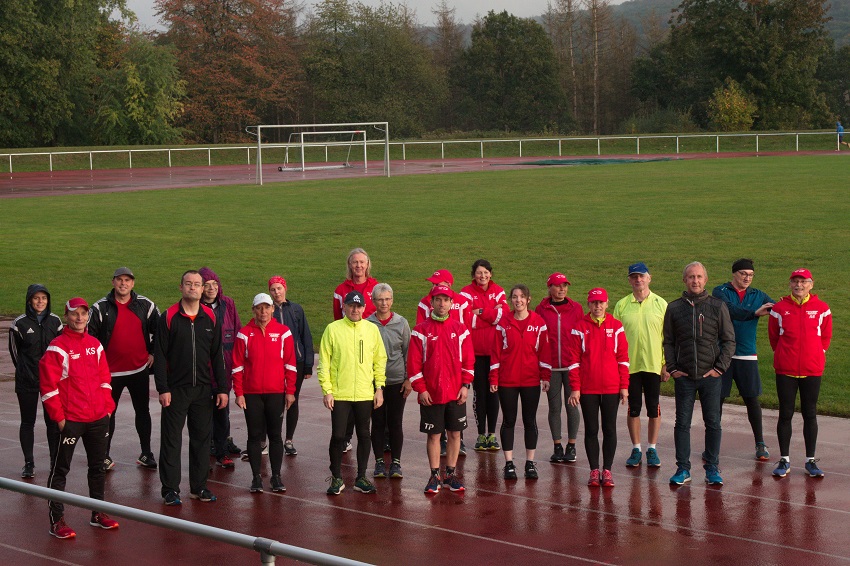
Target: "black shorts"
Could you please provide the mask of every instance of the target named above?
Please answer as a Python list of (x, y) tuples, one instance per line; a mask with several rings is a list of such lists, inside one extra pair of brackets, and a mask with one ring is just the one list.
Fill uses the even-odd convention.
[(421, 416), (420, 431), (427, 434), (441, 434), (445, 431), (464, 431), (467, 427), (466, 403), (460, 404), (452, 400), (451, 402), (443, 404), (436, 404), (428, 406), (420, 405), (420, 412)]
[(730, 396), (732, 387), (732, 382), (734, 381), (741, 397), (751, 398), (760, 396), (762, 392), (762, 387), (759, 372), (757, 360), (748, 360), (732, 358), (730, 367), (722, 376), (722, 385), (721, 398), (726, 398)]
[(629, 375), (628, 399), (629, 411), (629, 417), (639, 417), (642, 409), (642, 400), (641, 395), (642, 393), (646, 404), (646, 413), (649, 418), (655, 418), (660, 417), (660, 393), (661, 375), (650, 372), (636, 372)]

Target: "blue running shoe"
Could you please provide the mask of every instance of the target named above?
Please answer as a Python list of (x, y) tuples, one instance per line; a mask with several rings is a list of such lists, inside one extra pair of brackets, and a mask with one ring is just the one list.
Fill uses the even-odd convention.
[(709, 465), (705, 467), (706, 473), (705, 481), (708, 485), (721, 486), (723, 485), (723, 480), (719, 473), (718, 467)]
[(456, 473), (451, 473), (453, 474), (448, 475), (444, 481), (450, 491), (455, 492), (461, 492), (465, 491), (465, 487), (460, 478)]
[(824, 473), (817, 465), (818, 459), (810, 459), (805, 463), (805, 468), (808, 474), (812, 477), (816, 477), (820, 478), (824, 477)]
[(427, 494), (434, 494), (439, 492), (441, 488), (442, 483), (438, 474), (432, 474), (425, 488), (424, 492)]
[(656, 449), (652, 448), (648, 448), (646, 455), (646, 462), (649, 467), (661, 467), (661, 462), (656, 450)]
[(670, 479), (670, 484), (679, 485), (683, 485), (691, 481), (691, 475), (689, 470), (679, 467), (676, 472)]
[(756, 448), (755, 459), (761, 461), (765, 461), (769, 460), (770, 456), (769, 452), (765, 444), (766, 443), (761, 442), (756, 444)]
[(642, 453), (639, 448), (633, 448), (630, 457), (627, 459), (626, 464), (627, 467), (638, 467), (641, 465)]
[(781, 458), (778, 463), (776, 468), (772, 472), (775, 477), (785, 477), (788, 473), (790, 469), (790, 464), (785, 458)]

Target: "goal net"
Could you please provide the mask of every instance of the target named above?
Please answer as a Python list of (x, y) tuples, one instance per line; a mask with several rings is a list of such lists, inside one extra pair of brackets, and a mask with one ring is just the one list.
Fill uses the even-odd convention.
[(382, 152), (381, 165), (386, 176), (390, 177), (388, 122), (368, 122), (362, 123), (271, 125), (259, 125), (248, 128), (249, 133), (257, 136), (257, 177), (259, 185), (263, 184), (264, 162), (277, 163), (277, 171), (283, 173), (316, 171), (349, 168), (361, 168), (365, 171), (369, 169), (369, 152), (373, 154), (372, 167), (378, 160), (373, 157)]

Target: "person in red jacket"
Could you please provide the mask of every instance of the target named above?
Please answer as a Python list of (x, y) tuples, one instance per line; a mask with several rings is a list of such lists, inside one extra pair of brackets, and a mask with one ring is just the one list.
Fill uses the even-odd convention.
[[(431, 292), (432, 311), (430, 318), (414, 327), (408, 351), (408, 374), (412, 388), (418, 395), (421, 416), (420, 431), (427, 434), (427, 454), (431, 471), (431, 476), (425, 488), (425, 493), (437, 493), (443, 483), (452, 491), (464, 491), (464, 485), (455, 470), (459, 453), (461, 431), (467, 427), (466, 404), (469, 388), (473, 380), (475, 359), (468, 329), (460, 322), (450, 318), (453, 292), (446, 286), (435, 286)], [(448, 439), (445, 474), (444, 480), (440, 480), (440, 435), (445, 429)]]
[[(567, 296), (570, 281), (563, 273), (555, 272), (547, 278), (548, 296), (537, 305), (534, 311), (545, 320), (548, 331), (550, 350), (550, 363), (552, 370), (550, 386), (547, 394), (548, 402), (548, 422), (554, 445), (554, 449), (549, 461), (554, 463), (565, 462), (570, 463), (576, 461), (576, 451), (575, 447), (580, 417), (580, 410), (568, 403), (570, 388), (566, 361), (573, 327), (585, 315), (582, 306)], [(563, 392), (563, 404), (566, 410), (568, 442), (565, 448), (562, 444), (561, 413)]]
[(505, 458), (504, 477), (507, 481), (518, 479), (513, 460), (514, 431), (520, 399), (522, 399), (522, 416), (526, 454), (525, 475), (526, 479), (537, 479), (539, 475), (534, 459), (538, 435), (536, 416), (541, 391), (548, 392), (551, 370), (547, 326), (542, 317), (528, 310), (530, 292), (527, 286), (519, 284), (511, 288), (510, 299), (514, 311), (506, 313), (496, 328), (490, 371), (490, 391), (498, 394), (503, 415), (500, 433)]
[(286, 489), (281, 479), (281, 469), (284, 449), (282, 437), (283, 414), (295, 400), (295, 385), (297, 377), (294, 341), (289, 328), (273, 319), (274, 305), (271, 296), (261, 292), (254, 297), (252, 310), (255, 317), (237, 333), (233, 354), (233, 386), (237, 405), (244, 410), (248, 432), (248, 443), (247, 448), (253, 477), (250, 489), (251, 493), (262, 493), (263, 487), (260, 471), (262, 444), (267, 434), (271, 474), (271, 487), (273, 492), (284, 492)]
[[(89, 306), (83, 298), (72, 298), (65, 305), (66, 325), (61, 334), (53, 340), (39, 363), (40, 389), (43, 404), (51, 419), (57, 423), (60, 431), (59, 447), (47, 481), (48, 488), (64, 491), (75, 447), (82, 437), (87, 456), (89, 497), (103, 501), (106, 472), (102, 464), (106, 455), (110, 417), (116, 408), (111, 393), (111, 375), (101, 342), (86, 332), (89, 315)], [(49, 501), (50, 534), (61, 539), (74, 538), (76, 534), (64, 521), (64, 504), (57, 501)], [(92, 510), (90, 525), (105, 529), (116, 529), (119, 523), (103, 513)]]
[(372, 300), (372, 291), (378, 281), (371, 277), (371, 260), (365, 250), (361, 248), (355, 248), (348, 254), (346, 279), (335, 289), (333, 296), (333, 316), (335, 321), (343, 318), (344, 298), (350, 291), (358, 291), (363, 295), (366, 302), (363, 315), (364, 319), (373, 313), (376, 309)]
[(473, 407), (478, 431), (478, 438), (474, 449), (478, 451), (495, 450), (501, 449), (495, 434), (499, 410), (498, 394), (489, 391), (490, 356), (495, 332), (495, 327), (500, 321), (507, 306), (504, 289), (491, 280), (492, 274), (492, 265), (485, 259), (478, 259), (472, 266), (472, 283), (464, 287), (461, 292), (471, 303), (468, 328), (470, 329), (475, 357), (475, 370)]
[[(606, 315), (608, 304), (607, 290), (595, 287), (588, 292), (589, 313), (574, 328), (569, 355), (569, 375), (571, 390), (569, 403), (576, 407), (580, 402), (585, 428), (585, 447), (591, 470), (588, 486), (614, 487), (611, 471), (617, 446), (616, 423), (618, 404), (626, 405), (628, 398), (629, 370), (628, 344), (622, 324), (611, 315)], [(600, 412), (602, 422), (603, 444), (603, 469), (599, 470), (599, 444)]]
[(772, 475), (785, 478), (790, 468), (790, 441), (792, 433), (792, 422), (798, 390), (800, 399), (806, 455), (805, 471), (812, 477), (824, 477), (815, 457), (818, 430), (817, 417), (817, 404), (822, 376), (832, 335), (832, 318), (829, 306), (812, 293), (813, 279), (809, 269), (797, 269), (791, 275), (789, 284), (791, 295), (784, 297), (772, 307), (768, 327), (770, 345), (774, 352), (774, 364), (779, 410), (777, 432), (781, 458)]

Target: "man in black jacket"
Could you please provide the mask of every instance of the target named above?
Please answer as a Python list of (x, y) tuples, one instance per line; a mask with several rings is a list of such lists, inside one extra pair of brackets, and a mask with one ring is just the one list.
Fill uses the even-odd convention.
[(699, 393), (705, 428), (705, 458), (706, 482), (711, 485), (722, 485), (723, 481), (718, 469), (721, 434), (720, 420), (722, 375), (730, 365), (735, 348), (734, 330), (726, 304), (706, 292), (707, 273), (702, 263), (694, 262), (686, 266), (683, 275), (685, 290), (681, 297), (669, 303), (665, 316), (663, 344), (667, 370), (674, 379), (676, 408), (674, 435), (676, 451), (677, 471), (670, 479), (670, 484), (681, 485), (690, 481), (690, 428), (696, 395)]
[(100, 341), (105, 351), (112, 379), (112, 396), (117, 408), (110, 418), (106, 458), (104, 462), (105, 471), (113, 470), (115, 464), (110, 455), (111, 442), (114, 437), (116, 413), (119, 401), (125, 387), (129, 391), (135, 414), (135, 427), (139, 437), (141, 452), (136, 463), (148, 469), (155, 469), (157, 464), (151, 449), (151, 434), (152, 426), (149, 405), (150, 371), (154, 358), (153, 354), (154, 338), (159, 317), (159, 312), (154, 302), (134, 291), (135, 277), (130, 268), (122, 267), (115, 271), (112, 280), (113, 291), (92, 305), (87, 331)]
[(216, 501), (216, 496), (205, 486), (209, 470), (208, 454), (211, 432), (211, 414), (212, 376), (219, 386), (215, 407), (221, 409), (227, 406), (229, 395), (225, 387), (226, 381), (222, 344), (221, 321), (217, 320), (213, 310), (200, 303), (204, 281), (198, 271), (191, 270), (184, 273), (181, 279), (182, 300), (173, 305), (161, 315), (155, 339), (154, 377), (162, 410), (161, 422), (160, 477), (165, 505), (181, 505), (180, 496), (182, 432), (188, 418), (190, 498), (206, 502)]

